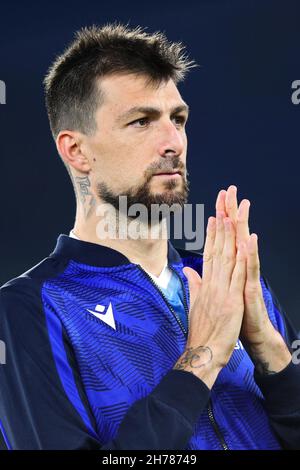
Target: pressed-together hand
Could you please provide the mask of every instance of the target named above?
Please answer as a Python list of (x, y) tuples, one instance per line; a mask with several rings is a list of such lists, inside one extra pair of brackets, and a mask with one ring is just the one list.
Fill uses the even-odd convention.
[[(266, 330), (272, 327), (264, 302), (260, 280), (260, 266), (258, 253), (257, 234), (250, 234), (249, 229), (249, 215), (250, 201), (246, 199), (242, 200), (239, 207), (237, 201), (237, 188), (234, 186), (230, 186), (227, 191), (221, 190), (218, 195), (216, 203), (216, 213), (223, 213), (230, 218), (235, 228), (236, 234), (236, 247), (241, 242), (245, 242), (247, 249), (247, 273), (244, 294), (244, 314), (241, 332), (241, 339), (249, 344), (262, 342), (264, 338)], [(262, 336), (262, 341), (259, 340)]]
[(235, 230), (230, 218), (226, 217), (222, 213), (218, 213), (217, 218), (209, 217), (206, 240), (204, 249), (202, 278), (191, 268), (183, 268), (189, 282), (191, 302), (189, 327), (189, 333), (186, 350), (177, 362), (174, 368), (192, 372), (200, 378), (211, 388), (219, 372), (227, 363), (237, 342), (242, 323), (244, 308), (243, 294), (246, 280), (246, 248), (244, 243), (240, 244), (236, 254), (236, 241)]
[(190, 290), (190, 329), (186, 349), (173, 368), (190, 371), (195, 374), (211, 387), (222, 367), (227, 364), (239, 335), (257, 368), (261, 373), (275, 373), (287, 366), (292, 358), (283, 339), (273, 326), (269, 318), (264, 301), (260, 281), (260, 269), (256, 234), (250, 235), (248, 222), (250, 202), (244, 199), (238, 208), (236, 186), (230, 186), (227, 191), (223, 190), (219, 192), (216, 203), (216, 218), (209, 217), (206, 240), (204, 250), (202, 279), (192, 268), (184, 267), (184, 272), (188, 279)]
[(218, 195), (216, 203), (216, 212), (224, 212), (226, 216), (230, 217), (236, 231), (237, 247), (240, 242), (246, 243), (247, 249), (247, 259), (246, 280), (244, 294), (244, 313), (240, 337), (257, 368), (260, 372), (267, 373), (272, 373), (277, 372), (284, 368), (291, 361), (291, 355), (282, 337), (273, 326), (269, 318), (264, 299), (260, 279), (260, 264), (258, 250), (258, 237), (254, 233), (250, 235), (249, 226), (249, 215), (250, 201), (246, 199), (242, 200), (239, 206), (237, 200), (237, 188), (230, 185), (227, 191), (221, 190)]

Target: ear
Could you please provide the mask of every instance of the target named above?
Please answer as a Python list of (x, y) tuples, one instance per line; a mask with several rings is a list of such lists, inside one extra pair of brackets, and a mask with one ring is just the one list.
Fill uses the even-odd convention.
[(88, 173), (91, 169), (91, 167), (88, 159), (82, 152), (82, 137), (80, 133), (74, 131), (64, 130), (59, 133), (56, 139), (56, 144), (57, 150), (60, 155), (66, 164), (70, 166), (78, 171), (82, 173)]

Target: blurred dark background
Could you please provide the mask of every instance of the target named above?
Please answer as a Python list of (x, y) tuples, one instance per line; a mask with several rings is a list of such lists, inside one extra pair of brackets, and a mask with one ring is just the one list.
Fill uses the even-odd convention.
[(63, 2), (0, 2), (0, 79), (6, 83), (6, 104), (0, 106), (1, 164), (1, 205), (0, 283), (18, 275), (37, 263), (52, 251), (59, 233), (68, 233), (73, 224), (75, 213), (75, 202), (69, 178), (57, 154), (49, 129), (43, 98), (42, 79), (49, 65), (72, 39), (74, 31), (83, 26), (118, 20), (133, 26), (142, 25), (150, 31), (163, 30), (171, 40), (184, 42), (187, 46), (189, 54), (201, 67), (194, 69), (180, 89), (183, 97), (192, 107), (188, 128), (189, 144), (188, 165), (191, 183), (190, 202), (205, 203), (205, 219), (213, 213), (217, 191), (233, 183), (239, 187), (239, 199), (246, 197), (251, 200), (251, 229), (259, 235), (262, 267), (278, 297), (299, 331), (300, 329), (300, 292), (298, 268), (300, 262), (299, 239), (300, 224), (299, 165), (300, 106), (291, 102), (292, 82), (300, 79), (300, 1), (218, 0), (129, 2), (107, 1)]

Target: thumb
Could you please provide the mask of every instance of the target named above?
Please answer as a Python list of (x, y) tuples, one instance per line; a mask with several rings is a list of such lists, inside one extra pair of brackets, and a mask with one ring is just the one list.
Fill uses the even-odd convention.
[(190, 298), (190, 308), (192, 307), (199, 292), (200, 287), (201, 289), (202, 280), (198, 272), (193, 269), (189, 267), (184, 267), (183, 269), (183, 273), (184, 273), (188, 281), (189, 286)]

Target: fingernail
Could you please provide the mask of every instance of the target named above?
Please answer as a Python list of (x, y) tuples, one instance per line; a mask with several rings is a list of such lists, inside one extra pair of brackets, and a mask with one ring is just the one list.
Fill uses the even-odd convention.
[(250, 236), (252, 237), (254, 246), (256, 247), (256, 246), (258, 242), (258, 238), (257, 234), (254, 233)]
[(208, 222), (208, 226), (207, 226), (209, 230), (210, 230), (214, 229), (215, 225), (215, 218), (211, 216), (210, 218), (209, 216)]

